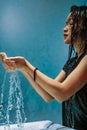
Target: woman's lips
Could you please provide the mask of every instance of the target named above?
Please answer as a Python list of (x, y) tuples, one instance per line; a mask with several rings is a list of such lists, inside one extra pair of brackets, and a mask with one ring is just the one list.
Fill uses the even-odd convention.
[(64, 34), (64, 38), (65, 38), (69, 35), (66, 34)]
[(64, 37), (68, 36), (68, 34), (64, 34)]

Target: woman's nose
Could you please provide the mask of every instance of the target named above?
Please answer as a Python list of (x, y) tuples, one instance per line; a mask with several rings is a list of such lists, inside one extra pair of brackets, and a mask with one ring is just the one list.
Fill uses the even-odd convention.
[(68, 31), (68, 28), (66, 27), (64, 27), (63, 31), (66, 32)]

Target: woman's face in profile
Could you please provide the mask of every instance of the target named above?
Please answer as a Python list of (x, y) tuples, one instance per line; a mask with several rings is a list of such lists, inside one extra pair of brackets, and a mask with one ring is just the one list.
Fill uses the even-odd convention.
[(71, 44), (71, 35), (73, 39), (73, 44), (79, 41), (80, 43), (81, 39), (80, 34), (82, 28), (83, 28), (82, 24), (83, 20), (82, 21), (81, 17), (79, 17), (78, 22), (78, 23), (75, 22), (74, 24), (73, 19), (76, 20), (77, 20), (76, 16), (71, 13), (70, 13), (67, 18), (66, 22), (66, 26), (64, 28), (64, 42), (67, 44)]
[(66, 22), (66, 26), (64, 28), (64, 41), (66, 44), (70, 44), (71, 42), (71, 36), (72, 32), (73, 22), (71, 15), (71, 13), (70, 13), (67, 18)]

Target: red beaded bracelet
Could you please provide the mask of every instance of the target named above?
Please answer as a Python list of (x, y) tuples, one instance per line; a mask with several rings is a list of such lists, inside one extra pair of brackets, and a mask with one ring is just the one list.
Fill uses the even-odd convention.
[(34, 71), (34, 82), (36, 79), (36, 72), (38, 69), (39, 68), (35, 68)]

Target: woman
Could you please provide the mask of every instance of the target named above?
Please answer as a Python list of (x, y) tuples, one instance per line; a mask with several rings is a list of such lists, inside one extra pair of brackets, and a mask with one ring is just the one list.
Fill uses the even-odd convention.
[[(68, 17), (67, 18), (66, 25), (64, 29), (64, 42), (69, 45), (69, 56), (67, 61), (62, 70), (55, 79), (53, 79), (47, 76), (41, 72), (36, 68), (32, 65), (31, 65), (29, 61), (22, 57), (6, 57), (8, 56), (4, 53), (0, 53), (1, 59), (2, 57), (2, 62), (5, 68), (9, 71), (14, 71), (18, 70), (22, 72), (32, 85), (33, 87), (45, 101), (50, 101), (53, 99), (55, 99), (61, 102), (62, 102), (63, 118), (63, 125), (80, 130), (87, 130), (87, 6), (72, 6)], [(73, 51), (74, 53), (75, 56), (73, 56)]]

